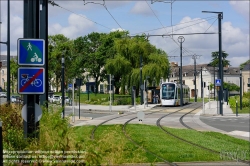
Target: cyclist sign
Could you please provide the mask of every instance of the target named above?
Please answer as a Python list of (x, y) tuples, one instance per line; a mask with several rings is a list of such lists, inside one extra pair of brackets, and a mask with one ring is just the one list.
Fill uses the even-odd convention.
[(18, 65), (39, 66), (43, 66), (44, 64), (45, 45), (45, 41), (42, 39), (18, 39), (18, 46), (17, 50), (18, 60)]
[(18, 69), (18, 93), (21, 94), (44, 94), (45, 92), (45, 86), (44, 81), (45, 79), (44, 68), (38, 67), (21, 67), (19, 68)]

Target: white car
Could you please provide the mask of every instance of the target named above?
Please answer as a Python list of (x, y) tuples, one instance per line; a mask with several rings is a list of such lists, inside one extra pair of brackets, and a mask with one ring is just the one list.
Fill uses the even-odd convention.
[[(67, 104), (69, 104), (69, 98), (70, 97), (66, 96), (64, 97), (65, 101), (64, 103)], [(62, 96), (60, 96), (60, 103), (61, 105), (62, 97)]]
[(60, 96), (58, 95), (54, 95), (52, 98), (52, 103), (60, 103)]
[(7, 98), (7, 96), (5, 92), (0, 92), (0, 98)]

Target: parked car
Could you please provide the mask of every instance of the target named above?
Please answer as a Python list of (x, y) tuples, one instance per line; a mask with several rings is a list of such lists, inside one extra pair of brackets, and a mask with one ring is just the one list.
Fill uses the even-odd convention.
[(22, 100), (20, 96), (16, 95), (12, 95), (10, 99), (12, 103), (22, 103)]
[(5, 92), (0, 92), (0, 98), (7, 98), (7, 96)]
[(60, 103), (60, 96), (58, 95), (54, 95), (52, 98), (52, 103)]
[[(69, 97), (67, 96), (65, 96), (65, 103), (64, 101), (65, 104), (69, 104)], [(60, 96), (60, 105), (62, 102), (62, 96)]]

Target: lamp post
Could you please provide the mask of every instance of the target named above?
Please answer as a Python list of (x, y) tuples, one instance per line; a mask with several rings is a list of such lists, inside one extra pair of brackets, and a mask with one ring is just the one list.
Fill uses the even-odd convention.
[(206, 11), (201, 11), (204, 13), (213, 13), (218, 14), (218, 30), (219, 46), (219, 75), (218, 73), (220, 80), (221, 78), (221, 85), (219, 93), (220, 109), (220, 114), (223, 115), (223, 108), (222, 103), (223, 105), (223, 72), (222, 55), (222, 40), (221, 21), (223, 18), (223, 12)]
[(178, 41), (180, 44), (180, 66), (181, 64), (180, 69), (180, 77), (179, 75), (180, 79), (180, 105), (183, 106), (183, 94), (182, 79), (182, 44), (185, 40), (186, 39), (182, 36), (180, 36), (178, 37)]

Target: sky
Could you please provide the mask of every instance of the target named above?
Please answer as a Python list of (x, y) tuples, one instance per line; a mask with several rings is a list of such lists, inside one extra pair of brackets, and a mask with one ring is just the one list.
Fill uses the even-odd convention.
[[(76, 1), (62, 0), (53, 0), (58, 6), (49, 4), (49, 35), (62, 34), (71, 39), (75, 39), (78, 37), (87, 35), (92, 32), (107, 33), (117, 30), (127, 30), (131, 36), (137, 35), (146, 34), (151, 44), (165, 51), (169, 58), (170, 62), (177, 62), (180, 66), (180, 44), (177, 37), (183, 36), (185, 40), (182, 44), (182, 65), (194, 65), (193, 55), (197, 57), (196, 62), (198, 64), (210, 63), (212, 59), (211, 53), (219, 50), (218, 41), (218, 15), (214, 13), (203, 13), (203, 11), (223, 12), (223, 19), (221, 20), (222, 28), (222, 50), (228, 53), (228, 58), (231, 66), (236, 67), (250, 59), (249, 49), (249, 0), (239, 0), (235, 1), (225, 0), (222, 1), (218, 0), (195, 0), (191, 1), (187, 0), (163, 0), (159, 1), (147, 0), (140, 0), (127, 1), (121, 0), (117, 1), (111, 0), (97, 0), (93, 1), (89, 0), (80, 0)], [(10, 0), (10, 30), (11, 55), (17, 55), (17, 38), (23, 38), (23, 0)], [(0, 42), (6, 42), (7, 38), (7, 0), (0, 0), (0, 20), (1, 24), (0, 33)], [(6, 55), (6, 45), (1, 44), (0, 55)], [(195, 33), (211, 33), (209, 34), (194, 34)]]

